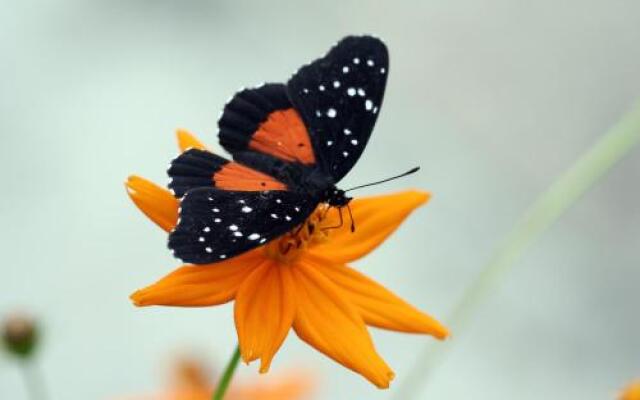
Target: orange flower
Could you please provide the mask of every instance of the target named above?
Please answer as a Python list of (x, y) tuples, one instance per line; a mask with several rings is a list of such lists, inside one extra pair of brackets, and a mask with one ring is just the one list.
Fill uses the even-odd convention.
[(620, 397), (619, 396), (620, 400), (640, 400), (640, 380), (635, 380), (637, 381), (632, 382), (624, 391)]
[[(214, 388), (203, 365), (193, 359), (183, 359), (178, 362), (173, 373), (171, 385), (163, 394), (120, 398), (120, 400), (210, 400), (213, 392)], [(229, 400), (302, 400), (311, 390), (312, 382), (308, 376), (298, 373), (282, 376), (272, 381), (248, 385), (237, 385), (230, 388), (225, 398)]]
[[(401, 193), (353, 200), (350, 204), (357, 229), (352, 233), (347, 222), (337, 229), (323, 229), (340, 225), (337, 209), (320, 206), (302, 227), (258, 248), (223, 262), (207, 265), (187, 265), (179, 268), (156, 283), (134, 293), (131, 298), (137, 306), (157, 305), (195, 307), (212, 306), (235, 300), (235, 321), (242, 358), (246, 363), (261, 359), (260, 373), (267, 372), (274, 356), (292, 327), (302, 340), (344, 366), (360, 374), (380, 388), (387, 388), (395, 375), (375, 349), (366, 325), (403, 332), (429, 334), (441, 340), (448, 335), (447, 329), (430, 316), (421, 312), (366, 276), (345, 264), (366, 255), (382, 243), (414, 209), (429, 200), (427, 192), (407, 191)], [(132, 200), (145, 214), (167, 232), (176, 225), (178, 201), (166, 190), (138, 177), (130, 177), (126, 185)], [(178, 137), (181, 150), (191, 147), (205, 148), (202, 144), (183, 130)]]

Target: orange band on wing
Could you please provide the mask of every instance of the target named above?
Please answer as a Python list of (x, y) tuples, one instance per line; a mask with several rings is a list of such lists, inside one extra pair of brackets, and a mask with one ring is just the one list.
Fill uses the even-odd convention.
[(249, 142), (249, 148), (265, 154), (269, 154), (283, 160), (292, 162), (296, 161), (307, 165), (315, 163), (315, 156), (310, 142), (309, 135), (303, 122), (298, 113), (292, 108), (288, 109), (275, 111), (268, 115), (267, 120), (262, 123)]
[(285, 184), (268, 175), (244, 166), (235, 162), (229, 162), (213, 175), (213, 179), (215, 187), (226, 190), (245, 191), (280, 190), (286, 190), (287, 188)]

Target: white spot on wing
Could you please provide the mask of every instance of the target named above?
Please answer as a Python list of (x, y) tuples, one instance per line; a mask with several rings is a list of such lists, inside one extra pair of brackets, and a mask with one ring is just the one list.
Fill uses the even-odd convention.
[(373, 107), (373, 102), (371, 100), (367, 99), (365, 102), (365, 109), (368, 111), (372, 109)]
[(357, 146), (358, 142), (356, 139), (352, 139), (351, 142), (351, 144), (355, 146), (356, 144)]
[(355, 96), (356, 92), (356, 89), (352, 87), (351, 87), (347, 89), (347, 94), (351, 97)]
[(363, 88), (359, 88), (358, 87), (357, 92), (360, 97), (364, 97), (366, 93), (365, 92)]
[(374, 61), (372, 59), (368, 59), (367, 61), (367, 65), (371, 67), (375, 66), (374, 65)]
[(353, 60), (354, 65), (355, 64), (359, 64), (360, 63), (360, 59), (357, 57), (356, 56)]
[(340, 83), (338, 80), (335, 80), (333, 83), (333, 87), (337, 89), (338, 88), (339, 88), (341, 84)]
[(329, 147), (333, 145), (333, 141), (329, 140), (325, 143), (329, 146)]
[(251, 207), (247, 206), (243, 206), (241, 210), (244, 213), (249, 213), (254, 210)]
[(232, 231), (236, 231), (238, 230), (238, 226), (234, 224), (231, 225), (227, 228)]
[(325, 90), (325, 86), (323, 85), (319, 85), (318, 87), (319, 91), (323, 91)]
[(260, 238), (260, 234), (257, 233), (253, 233), (248, 236), (249, 241), (250, 240), (256, 240)]
[(329, 108), (326, 113), (329, 118), (335, 118), (337, 114), (337, 111), (333, 108)]
[(211, 247), (205, 247), (205, 251), (208, 253), (212, 253), (212, 251), (213, 251)]
[(348, 136), (349, 135), (353, 134), (352, 133), (350, 129), (346, 128), (344, 130), (343, 128), (343, 133)]
[(345, 74), (349, 72), (349, 67), (347, 66), (345, 66), (342, 68), (342, 72)]
[(203, 229), (204, 232), (210, 232), (211, 230), (212, 229), (208, 226), (205, 226)]
[(242, 232), (238, 231), (234, 231), (236, 232), (233, 232), (233, 235), (237, 237), (241, 237), (243, 236)]

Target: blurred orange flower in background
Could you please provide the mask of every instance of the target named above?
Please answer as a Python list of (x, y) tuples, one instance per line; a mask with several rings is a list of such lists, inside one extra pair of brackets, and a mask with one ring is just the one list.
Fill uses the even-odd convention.
[[(357, 230), (353, 233), (347, 223), (336, 229), (323, 229), (340, 225), (337, 210), (320, 206), (301, 228), (237, 257), (215, 264), (182, 266), (156, 283), (134, 293), (131, 297), (137, 306), (158, 305), (192, 307), (212, 306), (235, 300), (235, 321), (242, 358), (246, 363), (261, 359), (260, 373), (267, 372), (275, 354), (292, 328), (301, 339), (344, 366), (362, 375), (380, 388), (387, 388), (395, 375), (375, 349), (366, 325), (402, 332), (429, 334), (441, 340), (449, 335), (447, 329), (436, 320), (413, 307), (382, 286), (345, 264), (366, 255), (382, 243), (413, 210), (428, 201), (429, 194), (417, 191), (408, 191), (395, 194), (357, 199), (350, 203)], [(179, 201), (167, 190), (139, 177), (131, 176), (125, 184), (133, 202), (153, 221), (166, 231), (172, 230), (177, 222)], [(204, 145), (186, 131), (178, 131), (180, 149), (195, 148), (205, 149)]]
[(621, 400), (640, 400), (640, 380), (635, 380), (637, 381), (632, 382), (624, 391), (619, 398)]
[[(117, 400), (210, 400), (215, 386), (208, 377), (209, 376), (203, 364), (193, 359), (183, 358), (176, 363), (174, 369), (170, 387), (163, 393), (152, 395), (128, 397), (121, 397)], [(311, 392), (313, 384), (311, 378), (303, 374), (297, 373), (279, 376), (266, 382), (249, 384), (232, 385), (224, 399), (231, 400), (300, 400), (310, 398), (306, 396)]]

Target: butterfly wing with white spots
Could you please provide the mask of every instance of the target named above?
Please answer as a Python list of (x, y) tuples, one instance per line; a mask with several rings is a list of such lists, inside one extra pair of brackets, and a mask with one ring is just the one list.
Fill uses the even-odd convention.
[(382, 104), (389, 66), (387, 48), (379, 39), (368, 36), (351, 36), (343, 39), (329, 51), (327, 55), (301, 68), (288, 82), (287, 89), (290, 100), (308, 129), (317, 162), (322, 170), (337, 182), (353, 167), (366, 146)]
[(209, 187), (200, 187), (187, 192), (181, 202), (179, 223), (169, 237), (168, 247), (173, 250), (175, 256), (188, 263), (203, 264), (218, 262), (237, 255), (263, 244), (291, 230), (306, 220), (317, 205), (318, 201), (300, 193), (279, 190), (261, 191), (230, 191)]

